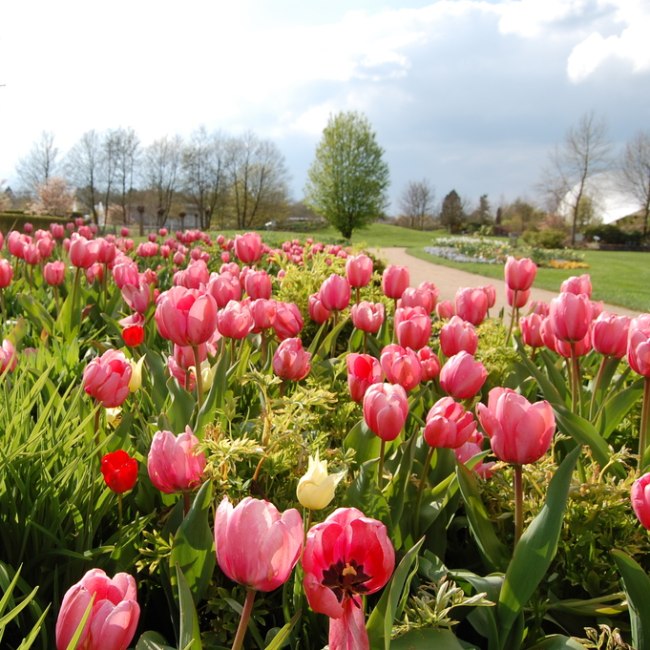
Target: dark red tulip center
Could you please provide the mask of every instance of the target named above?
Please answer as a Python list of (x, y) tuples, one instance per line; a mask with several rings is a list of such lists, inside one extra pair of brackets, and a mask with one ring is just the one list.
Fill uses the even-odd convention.
[(364, 573), (362, 564), (358, 564), (354, 559), (347, 563), (340, 559), (323, 572), (323, 578), (322, 582), (323, 586), (330, 588), (336, 596), (338, 601), (341, 603), (344, 597), (352, 597), (357, 594), (364, 594), (369, 590), (364, 584), (372, 577)]

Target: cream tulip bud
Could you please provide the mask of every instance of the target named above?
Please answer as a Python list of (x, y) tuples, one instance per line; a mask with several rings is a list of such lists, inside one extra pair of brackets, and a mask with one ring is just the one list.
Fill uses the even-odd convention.
[(137, 362), (131, 359), (128, 361), (131, 365), (132, 369), (131, 377), (128, 385), (129, 391), (133, 393), (139, 390), (141, 386), (142, 382), (142, 368), (145, 356), (142, 356)]
[(107, 424), (112, 428), (116, 428), (120, 425), (122, 417), (122, 411), (121, 407), (116, 407), (112, 408), (105, 408), (106, 420)]
[(318, 452), (315, 458), (310, 456), (308, 462), (308, 468), (306, 474), (301, 477), (298, 483), (297, 490), (297, 498), (301, 505), (311, 510), (319, 510), (324, 508), (331, 502), (334, 497), (336, 487), (346, 473), (327, 474), (327, 461), (320, 461)]

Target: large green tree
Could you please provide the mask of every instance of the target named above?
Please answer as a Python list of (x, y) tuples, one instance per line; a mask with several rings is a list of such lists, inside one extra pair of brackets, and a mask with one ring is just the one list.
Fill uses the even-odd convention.
[(342, 112), (330, 117), (316, 151), (315, 158), (308, 172), (308, 179), (305, 190), (305, 200), (308, 205), (341, 232), (346, 239), (350, 238), (353, 230), (373, 221), (383, 213), (387, 203), (386, 191), (389, 184), (389, 168), (383, 157), (384, 152), (377, 142), (375, 134), (365, 116), (356, 112)]

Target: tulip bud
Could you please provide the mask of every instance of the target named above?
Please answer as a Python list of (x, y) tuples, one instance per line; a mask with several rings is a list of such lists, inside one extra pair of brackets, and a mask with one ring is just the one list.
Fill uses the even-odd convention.
[(137, 362), (131, 359), (129, 360), (132, 370), (131, 377), (129, 381), (128, 387), (130, 392), (133, 393), (139, 390), (141, 386), (142, 382), (142, 368), (145, 356), (142, 356)]
[(336, 487), (346, 473), (327, 474), (327, 461), (320, 461), (318, 451), (315, 458), (309, 455), (307, 472), (300, 478), (297, 488), (297, 496), (298, 500), (302, 506), (311, 510), (319, 510), (324, 508), (331, 502), (334, 497)]

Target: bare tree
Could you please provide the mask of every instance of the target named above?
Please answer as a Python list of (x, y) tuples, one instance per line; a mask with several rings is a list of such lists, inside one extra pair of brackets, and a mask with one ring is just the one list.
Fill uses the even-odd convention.
[(231, 139), (228, 145), (227, 167), (231, 199), (236, 221), (237, 228), (244, 229), (263, 222), (286, 210), (288, 196), (286, 163), (280, 151), (273, 142), (259, 139), (255, 134), (249, 132), (240, 137)]
[(157, 205), (158, 227), (164, 226), (169, 215), (173, 200), (179, 186), (183, 147), (182, 139), (178, 136), (171, 138), (166, 136), (155, 141), (147, 147), (144, 153), (143, 168), (143, 177), (147, 188), (155, 193)]
[(545, 171), (544, 189), (554, 200), (555, 210), (563, 204), (569, 212), (571, 228), (571, 245), (575, 245), (577, 230), (579, 225), (581, 206), (585, 204), (583, 198), (587, 193), (587, 181), (590, 176), (606, 171), (610, 166), (610, 145), (607, 138), (607, 128), (604, 121), (596, 118), (592, 111), (582, 116), (577, 125), (569, 129), (562, 144), (556, 148), (550, 158), (550, 168)]
[(631, 141), (627, 143), (623, 157), (622, 166), (623, 174), (622, 178), (624, 189), (630, 192), (639, 203), (642, 209), (643, 231), (643, 239), (648, 236), (648, 223), (650, 212), (650, 131), (640, 131)]
[(404, 190), (400, 198), (399, 203), (401, 214), (408, 219), (411, 228), (415, 228), (423, 230), (427, 220), (433, 217), (433, 205), (435, 194), (435, 190), (428, 180), (424, 179), (418, 181), (410, 181)]
[(115, 150), (115, 178), (118, 191), (118, 199), (122, 215), (123, 223), (127, 224), (129, 209), (129, 199), (134, 187), (134, 180), (138, 161), (139, 147), (139, 140), (133, 129), (119, 128), (112, 133)]
[(224, 139), (222, 135), (218, 133), (209, 134), (203, 126), (192, 134), (189, 144), (184, 149), (182, 159), (182, 167), (183, 187), (188, 197), (196, 208), (199, 218), (201, 228), (208, 230), (213, 216), (217, 213), (222, 216), (227, 190), (226, 184)]
[(29, 153), (19, 161), (16, 171), (18, 176), (25, 185), (28, 191), (35, 193), (40, 186), (45, 185), (56, 170), (58, 151), (54, 144), (54, 136), (52, 133), (43, 131), (39, 140), (34, 143)]
[(118, 154), (119, 139), (116, 131), (111, 130), (104, 133), (101, 146), (100, 167), (100, 172), (99, 179), (103, 203), (103, 207), (106, 223), (113, 198), (114, 188), (116, 180), (116, 173)]
[(98, 213), (97, 208), (100, 192), (99, 185), (102, 169), (102, 142), (100, 137), (93, 129), (82, 135), (79, 141), (71, 148), (66, 157), (65, 164), (66, 174), (76, 189), (77, 197), (90, 213), (94, 223), (98, 224)]

